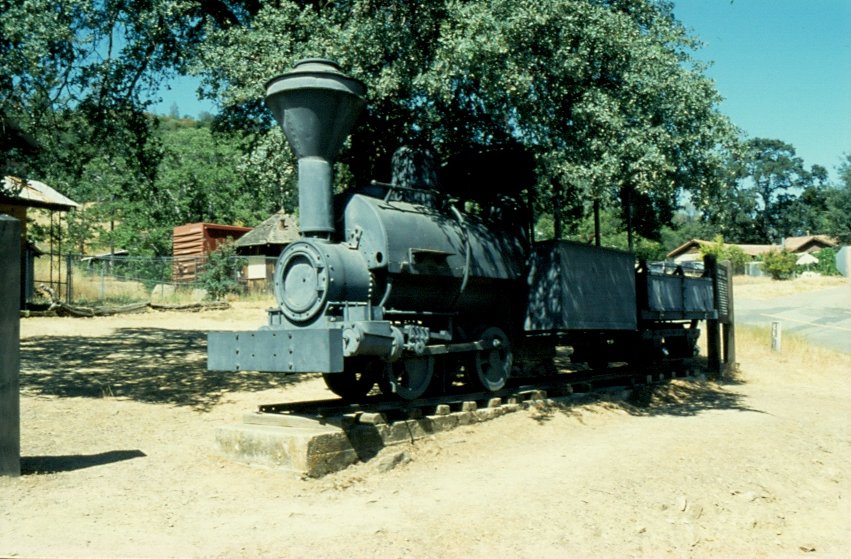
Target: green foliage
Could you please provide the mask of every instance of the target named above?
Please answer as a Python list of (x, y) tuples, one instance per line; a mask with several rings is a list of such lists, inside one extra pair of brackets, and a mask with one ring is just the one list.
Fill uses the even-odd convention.
[(763, 267), (763, 271), (769, 274), (775, 280), (782, 280), (791, 278), (795, 272), (797, 256), (793, 253), (784, 250), (782, 251), (772, 250), (764, 255), (762, 259)]
[(200, 275), (199, 280), (202, 287), (207, 290), (207, 297), (212, 300), (220, 300), (227, 294), (239, 292), (240, 286), (238, 279), (238, 273), (245, 264), (244, 259), (237, 257), (234, 243), (229, 242), (219, 245), (217, 249), (208, 255), (203, 271)]
[[(391, 154), (400, 143), (431, 143), (443, 160), (473, 148), (518, 144), (535, 154), (540, 179), (535, 194), (538, 215), (552, 215), (558, 207), (564, 222), (585, 220), (594, 199), (625, 222), (627, 200), (636, 237), (658, 241), (685, 191), (702, 216), (692, 223), (740, 242), (760, 242), (812, 230), (851, 241), (851, 178), (836, 188), (827, 187), (823, 168), (805, 168), (791, 146), (777, 140), (738, 141), (736, 130), (719, 111), (720, 96), (692, 54), (700, 45), (673, 16), (672, 4), (665, 0), (438, 0), (420, 3), (400, 0), (188, 2), (184, 0), (82, 2), (78, 0), (0, 1), (0, 125), (12, 122), (42, 147), (36, 155), (22, 154), (19, 146), (0, 146), (3, 170), (35, 176), (79, 202), (92, 203), (69, 221), (71, 241), (78, 248), (92, 242), (129, 249), (135, 254), (169, 254), (171, 227), (194, 220), (253, 224), (276, 210), (295, 206), (293, 159), (283, 135), (262, 102), (264, 82), (303, 57), (331, 57), (369, 86), (368, 111), (341, 155), (337, 185), (387, 179)], [(217, 103), (221, 112), (198, 122), (183, 118), (154, 118), (146, 112), (168, 78), (184, 72), (203, 77), (202, 94)]]
[[(539, 164), (538, 198), (550, 214), (554, 205), (571, 206), (573, 200), (599, 199), (607, 206), (621, 206), (624, 192), (635, 195), (636, 229), (644, 235), (656, 238), (660, 224), (650, 218), (668, 213), (679, 189), (702, 191), (718, 183), (734, 131), (717, 109), (719, 96), (689, 52), (698, 45), (674, 18), (669, 3), (652, 0), (599, 1), (583, 0), (498, 0), (411, 2), (396, 0), (356, 0), (321, 4), (287, 1), (264, 5), (249, 27), (233, 26), (211, 34), (192, 68), (205, 76), (205, 91), (225, 108), (219, 122), (249, 130), (261, 144), (275, 126), (260, 102), (264, 81), (290, 66), (299, 58), (319, 55), (338, 60), (347, 71), (368, 83), (368, 111), (342, 158), (357, 181), (386, 177), (390, 155), (401, 142), (431, 143), (443, 159), (475, 147), (517, 143), (535, 153)], [(265, 160), (271, 169), (290, 156), (288, 150), (276, 150)], [(552, 197), (552, 184), (561, 185), (559, 197)]]
[[(627, 251), (629, 247), (628, 239), (623, 223), (617, 213), (611, 210), (602, 210), (600, 218), (601, 246)], [(570, 222), (566, 231), (563, 235), (564, 239), (587, 244), (594, 244), (594, 226), (592, 217), (584, 217), (584, 218)], [(666, 253), (661, 243), (636, 235), (634, 235), (632, 251), (636, 254), (636, 258), (651, 261), (664, 260)], [(537, 221), (535, 228), (536, 239), (541, 240), (555, 238), (552, 217), (548, 215), (541, 215)]]
[(711, 255), (715, 257), (717, 262), (729, 261), (733, 268), (733, 272), (737, 274), (744, 273), (746, 263), (750, 262), (751, 258), (740, 248), (734, 245), (725, 244), (723, 236), (717, 235), (711, 244), (701, 246), (700, 251), (702, 256)]
[(805, 269), (826, 276), (838, 276), (840, 273), (836, 265), (836, 255), (839, 251), (839, 248), (833, 247), (828, 247), (812, 253), (813, 256), (818, 259), (818, 263), (804, 267)]
[[(164, 137), (159, 131), (160, 120), (146, 113), (163, 83), (177, 72), (183, 72), (208, 31), (249, 21), (257, 2), (187, 2), (183, 0), (159, 0), (151, 2), (82, 2), (78, 0), (30, 0), (0, 3), (0, 124), (13, 123), (40, 148), (22, 159), (19, 146), (0, 145), (1, 170), (40, 179), (76, 201), (86, 203), (85, 209), (70, 217), (65, 235), (79, 250), (92, 242), (130, 249), (134, 254), (170, 254), (171, 227), (179, 222), (207, 219), (212, 215), (225, 220), (258, 220), (279, 209), (282, 197), (266, 198), (263, 188), (250, 192), (239, 179), (249, 177), (236, 171), (243, 158), (240, 140), (228, 140), (224, 149), (210, 136), (210, 122), (203, 123), (204, 133), (179, 135), (199, 125), (182, 119), (166, 119), (168, 129)], [(231, 195), (241, 189), (241, 198)]]
[(725, 237), (734, 239), (741, 243), (777, 243), (784, 237), (802, 235), (819, 229), (819, 216), (825, 208), (825, 183), (828, 172), (817, 164), (807, 169), (792, 145), (776, 139), (754, 138), (744, 142), (742, 149), (730, 162), (728, 167), (730, 174), (727, 188), (701, 201), (700, 209), (707, 213), (710, 220)]
[(851, 154), (846, 154), (845, 159), (838, 169), (840, 182), (836, 187), (827, 190), (824, 210), (820, 215), (820, 232), (836, 237), (842, 244), (851, 244)]

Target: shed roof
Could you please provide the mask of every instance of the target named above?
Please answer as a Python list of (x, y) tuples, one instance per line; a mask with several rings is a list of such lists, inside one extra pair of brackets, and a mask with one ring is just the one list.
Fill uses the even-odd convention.
[(252, 247), (270, 245), (284, 245), (296, 241), (299, 237), (296, 217), (281, 210), (271, 216), (258, 225), (252, 230), (237, 240), (235, 244), (237, 248), (244, 247)]
[(67, 211), (78, 207), (78, 204), (46, 184), (35, 180), (26, 180), (11, 176), (5, 176), (0, 187), (0, 201), (12, 205)]

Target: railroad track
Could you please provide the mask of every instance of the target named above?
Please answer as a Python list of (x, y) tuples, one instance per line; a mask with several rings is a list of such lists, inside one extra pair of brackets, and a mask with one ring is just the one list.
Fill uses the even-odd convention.
[(445, 394), (408, 401), (379, 394), (367, 397), (358, 403), (346, 402), (338, 398), (307, 401), (264, 404), (258, 406), (258, 412), (265, 414), (275, 414), (307, 417), (323, 421), (347, 417), (356, 417), (368, 414), (380, 414), (385, 421), (413, 419), (437, 414), (440, 406), (444, 410), (461, 411), (473, 401), (477, 407), (493, 407), (499, 402), (522, 402), (549, 397), (563, 397), (576, 394), (591, 393), (607, 388), (633, 388), (687, 375), (682, 371), (692, 369), (693, 360), (672, 360), (663, 367), (657, 366), (651, 369), (614, 368), (603, 371), (583, 371), (564, 373), (543, 377), (513, 379), (500, 391), (462, 392), (449, 392)]

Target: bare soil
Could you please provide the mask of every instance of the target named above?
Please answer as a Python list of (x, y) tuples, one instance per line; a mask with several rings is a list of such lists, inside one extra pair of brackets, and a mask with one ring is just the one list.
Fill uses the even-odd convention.
[(523, 411), (383, 451), (374, 459), (320, 479), (302, 479), (290, 473), (238, 464), (218, 455), (213, 437), (216, 426), (235, 422), (258, 404), (330, 396), (319, 377), (205, 373), (205, 332), (210, 329), (253, 328), (263, 323), (265, 304), (255, 303), (193, 314), (152, 312), (105, 318), (31, 318), (22, 320), (22, 478), (0, 478), (0, 556), (47, 557), (597, 557), (851, 557), (851, 358), (787, 339), (782, 354), (771, 354), (767, 332), (739, 329), (740, 372), (728, 381), (678, 380), (647, 393), (635, 403), (599, 401), (584, 405)]

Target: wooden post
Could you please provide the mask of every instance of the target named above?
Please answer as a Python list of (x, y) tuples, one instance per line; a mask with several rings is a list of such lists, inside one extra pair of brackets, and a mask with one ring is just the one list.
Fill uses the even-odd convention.
[(73, 303), (73, 270), (72, 266), (73, 262), (73, 256), (70, 254), (66, 254), (66, 301), (69, 305)]
[(704, 258), (704, 277), (711, 277), (713, 289), (713, 305), (718, 318), (714, 320), (707, 320), (707, 341), (708, 363), (710, 370), (721, 378), (728, 372), (735, 367), (735, 335), (732, 264), (728, 261), (719, 264), (713, 256), (707, 254)]
[[(707, 341), (707, 353), (708, 365), (710, 372), (719, 376), (722, 374), (721, 340), (720, 333), (720, 323), (719, 319), (710, 319), (706, 321)], [(717, 262), (714, 256), (707, 254), (704, 258), (704, 275), (712, 279), (714, 304), (715, 310), (719, 309)]]
[(596, 248), (601, 246), (600, 206), (600, 202), (598, 198), (595, 198), (593, 204), (594, 229), (595, 243)]
[(628, 248), (630, 252), (634, 251), (632, 212), (632, 186), (627, 186), (625, 193), (626, 217), (626, 221)]
[(16, 219), (0, 214), (0, 292), (0, 475), (20, 476), (20, 426), (19, 361), (21, 257), (21, 223)]
[(563, 232), (562, 223), (561, 200), (561, 183), (557, 180), (552, 180), (552, 198), (553, 212), (554, 234), (555, 240), (561, 240)]
[(727, 269), (727, 276), (729, 284), (728, 295), (728, 314), (727, 319), (722, 326), (723, 348), (723, 358), (725, 365), (725, 370), (729, 372), (736, 367), (735, 321), (734, 289), (733, 288), (733, 263), (725, 260), (724, 264)]

